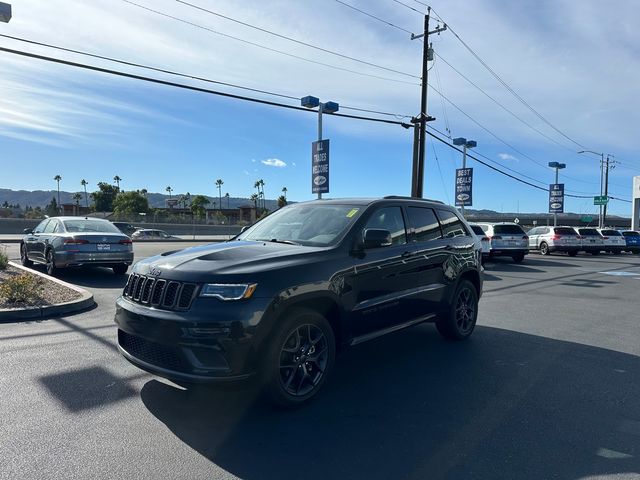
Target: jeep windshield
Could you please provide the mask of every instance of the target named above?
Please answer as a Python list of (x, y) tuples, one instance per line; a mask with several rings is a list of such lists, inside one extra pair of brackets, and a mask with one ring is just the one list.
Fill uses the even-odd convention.
[(275, 212), (254, 225), (238, 236), (236, 240), (273, 242), (307, 246), (330, 246), (339, 242), (364, 209), (361, 205), (325, 204), (315, 204), (302, 204), (287, 206)]

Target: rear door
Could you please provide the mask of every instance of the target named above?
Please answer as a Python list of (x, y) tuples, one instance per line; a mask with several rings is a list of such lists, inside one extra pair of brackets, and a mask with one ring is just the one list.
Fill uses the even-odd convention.
[(38, 258), (45, 259), (45, 253), (47, 249), (51, 244), (54, 237), (54, 233), (58, 225), (58, 219), (52, 218), (47, 224), (42, 233), (38, 237), (36, 244), (36, 250)]
[(529, 238), (528, 242), (529, 246), (529, 248), (537, 248), (539, 234), (542, 229), (542, 227), (534, 227), (536, 228), (531, 229), (527, 234)]

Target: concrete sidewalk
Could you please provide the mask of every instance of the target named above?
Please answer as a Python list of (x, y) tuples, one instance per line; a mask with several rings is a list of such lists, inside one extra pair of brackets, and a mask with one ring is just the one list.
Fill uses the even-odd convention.
[[(179, 242), (219, 242), (228, 240), (234, 236), (232, 235), (177, 235), (178, 238), (163, 240), (152, 240), (134, 241), (134, 243), (156, 243)], [(2, 234), (0, 237), (0, 244), (15, 243), (19, 243), (24, 236), (23, 234)]]

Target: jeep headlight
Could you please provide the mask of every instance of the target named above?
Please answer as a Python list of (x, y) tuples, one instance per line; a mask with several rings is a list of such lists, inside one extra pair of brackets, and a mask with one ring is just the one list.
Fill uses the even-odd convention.
[(251, 284), (204, 284), (199, 295), (202, 297), (214, 297), (224, 301), (231, 301), (251, 298), (257, 286), (256, 282)]

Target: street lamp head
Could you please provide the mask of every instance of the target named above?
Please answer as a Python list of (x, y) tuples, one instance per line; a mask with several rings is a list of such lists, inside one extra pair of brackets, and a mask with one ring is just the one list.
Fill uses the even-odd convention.
[(6, 3), (0, 2), (0, 22), (8, 23), (10, 20), (12, 16), (11, 5)]
[(566, 168), (566, 164), (563, 163), (559, 163), (557, 166), (558, 169), (562, 169)]
[(554, 168), (558, 168), (559, 164), (558, 162), (549, 162), (548, 165), (549, 167)]
[(319, 98), (311, 96), (306, 96), (301, 99), (301, 106), (308, 108), (313, 108), (318, 107), (320, 103)]
[(335, 102), (328, 102), (324, 103), (322, 109), (324, 113), (334, 113), (338, 111), (339, 109), (339, 104)]
[(466, 147), (469, 148), (473, 148), (477, 146), (477, 142), (472, 140), (470, 140), (466, 142)]
[(453, 139), (453, 144), (457, 146), (461, 146), (466, 144), (467, 141), (466, 138), (461, 137)]

